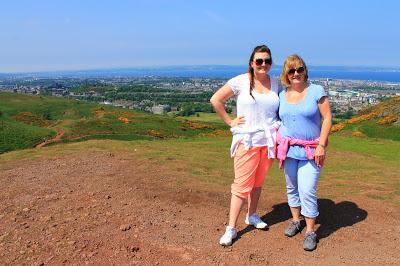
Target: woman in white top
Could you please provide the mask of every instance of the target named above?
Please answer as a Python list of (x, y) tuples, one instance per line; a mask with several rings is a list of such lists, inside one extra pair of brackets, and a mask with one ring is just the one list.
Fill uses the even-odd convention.
[[(231, 79), (213, 95), (210, 101), (223, 121), (230, 126), (233, 137), (231, 148), (231, 155), (234, 159), (235, 178), (231, 188), (232, 193), (229, 218), (229, 223), (224, 234), (220, 240), (220, 244), (226, 246), (232, 244), (232, 240), (237, 237), (236, 223), (241, 208), (245, 200), (248, 199), (248, 211), (245, 222), (259, 229), (265, 229), (269, 226), (257, 215), (256, 211), (264, 179), (275, 157), (276, 131), (280, 124), (278, 117), (279, 97), (279, 82), (268, 74), (272, 63), (271, 50), (263, 44), (254, 48), (249, 60), (248, 73), (242, 74)], [(225, 110), (224, 104), (230, 97), (235, 97), (237, 104), (237, 115), (236, 119), (231, 119)]]

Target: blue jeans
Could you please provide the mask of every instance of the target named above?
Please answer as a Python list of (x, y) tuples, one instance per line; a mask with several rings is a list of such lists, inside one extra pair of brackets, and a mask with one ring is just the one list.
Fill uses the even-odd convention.
[(316, 165), (314, 160), (299, 160), (291, 158), (286, 158), (284, 162), (284, 170), (286, 181), (287, 193), (288, 199), (288, 203), (290, 207), (301, 207), (301, 214), (308, 218), (314, 218), (319, 215), (318, 208), (316, 190), (320, 172), (320, 168)]

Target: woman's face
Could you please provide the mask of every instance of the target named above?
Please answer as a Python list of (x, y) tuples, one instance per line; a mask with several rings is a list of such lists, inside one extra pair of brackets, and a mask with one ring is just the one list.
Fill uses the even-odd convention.
[(253, 62), (252, 60), (251, 64), (252, 68), (253, 68), (255, 73), (266, 73), (270, 70), (272, 62), (272, 60), (270, 56), (267, 52), (258, 52), (254, 54)]
[(303, 83), (305, 80), (306, 71), (305, 66), (304, 66), (300, 64), (296, 64), (295, 66), (291, 67), (287, 70), (287, 75), (288, 79), (290, 82), (290, 84), (296, 84)]

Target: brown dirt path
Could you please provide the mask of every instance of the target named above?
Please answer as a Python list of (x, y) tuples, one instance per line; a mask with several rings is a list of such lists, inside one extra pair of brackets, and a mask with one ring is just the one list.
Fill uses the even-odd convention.
[(64, 129), (60, 128), (55, 128), (55, 129), (57, 133), (55, 137), (51, 139), (45, 141), (36, 145), (35, 148), (40, 148), (51, 143), (59, 142), (65, 133)]
[(398, 265), (400, 261), (399, 253), (400, 235), (399, 210), (381, 202), (363, 197), (320, 199), (319, 234), (321, 238), (317, 250), (311, 253), (302, 250), (302, 234), (289, 239), (282, 234), (290, 215), (283, 195), (279, 195), (282, 200), (273, 202), (266, 187), (259, 209), (264, 218), (270, 225), (269, 231), (258, 231), (244, 225), (244, 211), (239, 222), (239, 238), (231, 248), (220, 248), (218, 241), (227, 219), (229, 199), (229, 188), (216, 187), (187, 178), (184, 173), (169, 172), (167, 167), (152, 164), (145, 158), (128, 153), (114, 154), (102, 151), (85, 151), (54, 159), (29, 159), (4, 163), (0, 169), (0, 262), (6, 265), (83, 265), (188, 265), (335, 265), (339, 264), (356, 265)]

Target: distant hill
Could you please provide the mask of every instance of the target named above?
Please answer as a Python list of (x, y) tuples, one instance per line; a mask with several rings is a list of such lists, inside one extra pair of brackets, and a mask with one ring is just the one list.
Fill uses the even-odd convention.
[(368, 137), (389, 139), (397, 141), (400, 141), (400, 97), (394, 97), (371, 107), (361, 110), (358, 115), (353, 117), (352, 118), (337, 124), (332, 127), (332, 132), (340, 132), (340, 134), (347, 134), (351, 133), (352, 136), (357, 137)]
[(56, 135), (58, 140), (64, 142), (78, 141), (90, 139), (111, 139), (124, 140), (181, 138), (205, 135), (225, 134), (226, 128), (219, 123), (195, 121), (191, 121), (166, 115), (154, 115), (139, 111), (125, 109), (56, 97), (33, 96), (13, 93), (0, 93), (0, 153), (18, 149), (30, 148), (44, 142), (50, 144)]

